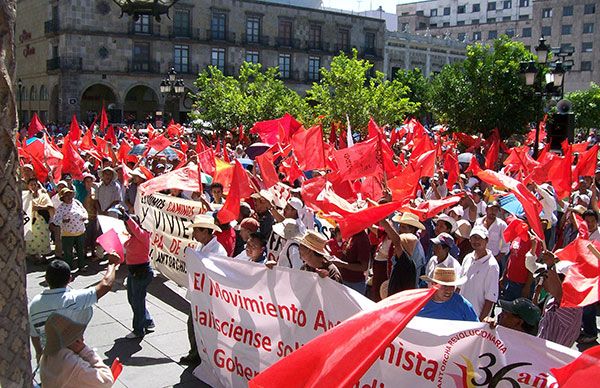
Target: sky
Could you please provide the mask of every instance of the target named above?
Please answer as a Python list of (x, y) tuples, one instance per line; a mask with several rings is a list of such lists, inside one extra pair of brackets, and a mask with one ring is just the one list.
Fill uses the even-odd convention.
[(358, 11), (363, 11), (372, 9), (375, 10), (381, 5), (384, 11), (396, 14), (396, 4), (413, 2), (419, 0), (322, 0), (324, 7), (339, 9)]

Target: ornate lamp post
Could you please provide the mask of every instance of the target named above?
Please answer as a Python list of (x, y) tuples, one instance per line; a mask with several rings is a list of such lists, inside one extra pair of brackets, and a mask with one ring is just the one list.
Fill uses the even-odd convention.
[(161, 81), (160, 86), (160, 91), (166, 98), (174, 100), (174, 107), (173, 118), (177, 115), (180, 98), (184, 95), (185, 91), (185, 84), (182, 78), (177, 79), (177, 73), (173, 67), (171, 67), (165, 78)]
[(113, 0), (121, 9), (122, 13), (121, 16), (125, 13), (133, 17), (134, 21), (138, 20), (140, 15), (149, 15), (154, 16), (159, 23), (161, 19), (161, 15), (166, 14), (168, 15), (168, 10), (179, 0)]

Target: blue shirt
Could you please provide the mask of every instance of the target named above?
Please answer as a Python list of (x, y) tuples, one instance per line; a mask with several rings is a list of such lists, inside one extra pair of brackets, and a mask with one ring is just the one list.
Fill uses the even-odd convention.
[(459, 294), (455, 292), (449, 300), (441, 303), (430, 300), (417, 315), (417, 316), (429, 318), (440, 319), (466, 321), (473, 321), (478, 322), (479, 320), (471, 303)]

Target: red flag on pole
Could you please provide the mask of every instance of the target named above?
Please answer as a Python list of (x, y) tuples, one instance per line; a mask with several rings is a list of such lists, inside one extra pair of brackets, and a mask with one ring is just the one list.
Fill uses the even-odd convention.
[(46, 128), (45, 127), (40, 120), (37, 114), (37, 112), (35, 112), (29, 124), (28, 129), (28, 138), (32, 137), (39, 132), (44, 130)]
[(239, 215), (241, 200), (251, 194), (247, 189), (245, 193), (242, 192), (244, 187), (249, 188), (251, 187), (246, 172), (240, 163), (236, 159), (228, 195), (222, 208), (218, 211), (217, 216), (220, 223), (225, 224), (237, 219)]
[(572, 362), (560, 368), (551, 368), (550, 373), (556, 378), (558, 385), (562, 388), (578, 388), (592, 386), (594, 381), (598, 382), (600, 379), (600, 346), (593, 346), (585, 351)]
[(579, 237), (562, 249), (555, 252), (556, 256), (562, 260), (575, 262), (568, 270), (563, 281), (562, 286), (563, 293), (561, 301), (561, 307), (583, 307), (594, 303), (600, 300), (600, 254), (598, 251), (600, 248), (600, 242), (585, 240)]
[(345, 214), (342, 216), (330, 216), (338, 222), (343, 239), (345, 240), (379, 222), (400, 207), (400, 202), (390, 202), (380, 205), (374, 206), (355, 212)]
[(349, 388), (354, 386), (389, 345), (436, 292), (436, 288), (410, 290), (395, 294), (376, 304), (373, 309), (361, 312), (322, 334), (269, 367), (249, 382), (250, 388), (283, 386), (287, 388), (314, 387), (336, 387)]
[(306, 130), (299, 130), (291, 137), (291, 143), (294, 150), (294, 154), (298, 160), (300, 167), (304, 170), (324, 169), (326, 165), (322, 129), (320, 125), (318, 125)]
[(255, 159), (259, 167), (261, 176), (264, 183), (267, 188), (271, 187), (279, 182), (278, 174), (274, 166), (273, 156), (270, 152), (266, 152), (261, 155), (257, 156)]
[(109, 124), (109, 122), (104, 105), (103, 103), (102, 107), (100, 121), (99, 127), (100, 131), (103, 131)]
[(106, 141), (111, 143), (111, 144), (115, 145), (117, 144), (117, 140), (114, 129), (112, 125), (109, 125), (108, 129), (106, 132), (105, 137), (104, 137)]
[(448, 177), (446, 183), (448, 189), (451, 190), (456, 182), (459, 176), (460, 172), (459, 164), (457, 158), (452, 151), (447, 151), (444, 157), (444, 163), (443, 167), (448, 173)]
[(379, 138), (373, 138), (354, 145), (354, 146), (339, 150), (333, 152), (335, 160), (339, 170), (339, 175), (345, 180), (352, 180), (372, 175), (383, 176), (383, 167), (377, 158), (378, 152)]
[(71, 142), (69, 137), (65, 137), (65, 141), (63, 145), (62, 154), (63, 154), (62, 165), (62, 174), (70, 173), (74, 179), (83, 180), (84, 161), (79, 154), (75, 149)]
[(600, 145), (596, 144), (589, 149), (589, 150), (582, 152), (579, 156), (577, 164), (573, 172), (572, 180), (575, 181), (581, 176), (587, 176), (594, 177), (597, 164), (597, 160), (598, 154), (599, 146)]
[(69, 133), (68, 135), (73, 143), (79, 140), (81, 136), (81, 129), (78, 122), (75, 114), (73, 114), (72, 119), (70, 124)]

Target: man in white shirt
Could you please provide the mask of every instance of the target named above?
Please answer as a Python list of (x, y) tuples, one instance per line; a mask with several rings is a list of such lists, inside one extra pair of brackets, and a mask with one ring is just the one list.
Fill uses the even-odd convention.
[(487, 229), (489, 238), (488, 240), (487, 247), (499, 263), (502, 262), (502, 258), (507, 255), (510, 249), (509, 244), (504, 240), (503, 234), (508, 225), (501, 219), (497, 217), (500, 210), (500, 204), (496, 201), (491, 201), (486, 208), (486, 216), (480, 218), (475, 222), (475, 226), (482, 226)]
[(500, 272), (498, 263), (487, 246), (488, 240), (488, 230), (484, 227), (480, 225), (474, 227), (470, 234), (470, 241), (474, 251), (466, 256), (462, 264), (462, 275), (467, 277), (466, 283), (461, 287), (460, 294), (471, 303), (481, 322), (488, 316), (497, 300), (499, 292), (499, 287), (498, 285)]
[[(218, 242), (214, 232), (221, 232), (221, 229), (216, 225), (212, 216), (205, 214), (201, 214), (194, 217), (190, 226), (193, 230), (192, 235), (193, 239), (201, 243), (195, 250), (206, 255), (228, 256), (225, 248)], [(184, 365), (198, 365), (201, 361), (199, 355), (194, 332), (193, 321), (190, 308), (188, 312), (188, 319), (187, 323), (188, 329), (188, 337), (190, 344), (190, 350), (188, 355), (181, 357), (179, 362)]]

